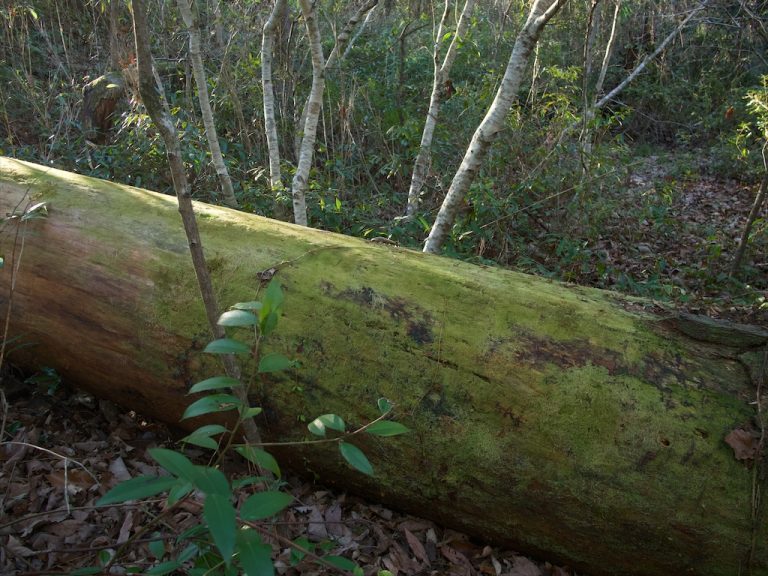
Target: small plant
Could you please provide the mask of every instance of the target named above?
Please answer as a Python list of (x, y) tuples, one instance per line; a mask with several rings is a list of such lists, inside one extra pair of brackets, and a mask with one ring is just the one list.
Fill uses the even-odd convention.
[[(214, 451), (213, 466), (196, 465), (180, 452), (163, 448), (150, 449), (149, 454), (170, 474), (166, 476), (138, 476), (116, 486), (99, 500), (98, 506), (148, 498), (166, 492), (166, 513), (196, 491), (204, 496), (202, 511), (203, 523), (176, 537), (175, 558), (164, 559), (170, 556), (162, 543), (156, 541), (150, 551), (159, 562), (144, 574), (157, 576), (184, 569), (187, 574), (229, 574), (267, 575), (274, 574), (271, 545), (262, 538), (269, 533), (262, 523), (278, 514), (292, 503), (294, 497), (280, 489), (281, 470), (273, 456), (260, 447), (236, 442), (242, 422), (261, 414), (261, 408), (247, 405), (231, 392), (235, 389), (250, 386), (230, 376), (220, 375), (199, 382), (190, 389), (190, 393), (208, 393), (187, 407), (182, 419), (234, 410), (237, 416), (231, 429), (219, 424), (205, 424), (185, 437), (183, 442)], [(285, 296), (274, 279), (269, 285), (262, 300), (238, 303), (220, 316), (218, 323), (226, 328), (244, 328), (252, 330), (252, 343), (233, 338), (220, 338), (209, 343), (203, 352), (213, 354), (231, 354), (253, 358), (257, 374), (273, 373), (295, 367), (295, 362), (278, 353), (261, 354), (264, 340), (276, 329)], [(381, 416), (354, 431), (348, 431), (345, 421), (336, 414), (323, 414), (307, 425), (310, 432), (321, 439), (309, 443), (336, 442), (343, 458), (358, 471), (372, 476), (373, 468), (363, 452), (349, 441), (355, 435), (365, 433), (382, 437), (399, 435), (409, 431), (403, 424), (386, 419), (393, 405), (384, 398), (377, 401)], [(307, 556), (326, 566), (362, 575), (362, 570), (353, 562), (340, 556), (315, 554), (311, 543), (301, 538), (293, 542), (284, 542), (295, 550), (292, 556), (297, 562)], [(261, 474), (231, 481), (215, 465), (232, 449), (258, 468)], [(81, 570), (77, 574), (94, 574), (109, 570), (117, 559), (117, 555), (100, 558), (101, 566)], [(255, 488), (255, 492), (243, 501), (238, 509), (234, 505), (236, 490)], [(341, 433), (336, 437), (326, 438), (328, 429)]]
[(35, 386), (38, 391), (44, 391), (49, 396), (53, 396), (60, 389), (62, 382), (62, 378), (54, 368), (46, 367), (41, 367), (39, 371), (24, 380), (24, 383), (30, 385)]

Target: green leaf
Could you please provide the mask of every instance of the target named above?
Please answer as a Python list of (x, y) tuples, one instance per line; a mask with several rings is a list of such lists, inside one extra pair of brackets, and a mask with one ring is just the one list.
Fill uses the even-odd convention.
[[(305, 556), (305, 552), (294, 547), (291, 547), (290, 556), (290, 562), (291, 566), (296, 566)], [(309, 551), (313, 551), (314, 546), (307, 538), (302, 536), (293, 541), (293, 544), (305, 550)]]
[(393, 408), (392, 402), (383, 397), (378, 399), (377, 404), (378, 408), (382, 414), (386, 414), (390, 412)]
[(242, 383), (237, 379), (226, 376), (216, 376), (199, 382), (193, 385), (187, 394), (190, 394), (207, 391), (227, 388), (228, 389), (234, 388), (242, 386)]
[(145, 572), (146, 576), (162, 576), (176, 571), (182, 568), (182, 566), (180, 562), (176, 560), (172, 560), (158, 564)]
[(182, 420), (210, 413), (227, 411), (237, 408), (242, 405), (240, 400), (235, 396), (228, 394), (215, 394), (201, 398), (189, 405), (182, 416)]
[(153, 448), (148, 450), (153, 459), (172, 474), (177, 477), (185, 480), (191, 482), (195, 472), (194, 470), (195, 466), (187, 457), (177, 451), (161, 448)]
[(249, 446), (238, 446), (235, 450), (242, 456), (251, 462), (261, 467), (274, 473), (277, 477), (281, 477), (281, 472), (278, 464), (274, 457), (269, 453), (262, 449), (256, 448)]
[(335, 566), (343, 570), (354, 571), (359, 568), (355, 562), (346, 558), (340, 556), (332, 555), (327, 556), (323, 556), (323, 560), (334, 566)]
[(262, 413), (263, 409), (260, 407), (248, 407), (243, 414), (244, 419), (245, 418), (252, 418)]
[(99, 506), (123, 502), (131, 500), (137, 500), (150, 497), (166, 491), (178, 483), (178, 479), (173, 477), (139, 476), (125, 481), (119, 484), (110, 490), (97, 501), (96, 505)]
[(218, 434), (224, 433), (228, 431), (224, 426), (217, 424), (203, 425), (189, 435), (181, 439), (182, 442), (193, 444), (206, 448), (217, 449), (218, 447), (218, 442), (211, 437)]
[(282, 305), (284, 301), (284, 295), (279, 281), (273, 278), (270, 282), (265, 292), (265, 296), (263, 300), (263, 305), (267, 306), (273, 310), (278, 310)]
[(259, 319), (253, 313), (243, 310), (234, 309), (223, 313), (218, 320), (218, 325), (229, 327), (241, 327), (254, 326), (259, 323)]
[(207, 495), (216, 495), (229, 497), (231, 494), (229, 483), (225, 475), (218, 469), (205, 466), (195, 465), (193, 472), (193, 477), (189, 479), (197, 489), (203, 492)]
[(208, 436), (201, 436), (192, 434), (194, 435), (188, 435), (180, 440), (185, 443), (194, 445), (203, 448), (213, 450), (217, 450), (219, 446), (218, 442), (212, 438)]
[(353, 562), (349, 559), (342, 556), (323, 556), (323, 560), (334, 566), (343, 570), (348, 570), (356, 575), (363, 573), (359, 566)]
[(229, 496), (218, 494), (209, 494), (206, 497), (203, 509), (203, 516), (208, 526), (214, 541), (226, 565), (229, 566), (235, 546), (236, 530), (236, 512), (230, 501)]
[(168, 507), (173, 505), (184, 497), (190, 492), (192, 491), (194, 487), (191, 482), (187, 481), (178, 484), (171, 488), (168, 495), (167, 501)]
[(339, 448), (343, 457), (352, 467), (365, 474), (371, 476), (373, 475), (373, 468), (364, 453), (354, 445), (344, 442), (339, 442)]
[(177, 536), (175, 540), (177, 545), (182, 542), (187, 540), (196, 539), (204, 539), (208, 531), (205, 525), (201, 524), (197, 524), (185, 530)]
[(264, 544), (258, 534), (252, 530), (240, 530), (237, 534), (237, 540), (236, 549), (240, 564), (247, 576), (272, 576), (275, 574), (274, 567), (271, 556), (272, 552), (271, 546)]
[(260, 325), (260, 329), (263, 335), (268, 336), (276, 328), (279, 318), (279, 312), (270, 312), (261, 320)]
[(292, 503), (294, 499), (292, 495), (278, 491), (264, 491), (252, 495), (244, 502), (240, 509), (240, 515), (242, 519), (250, 521), (261, 520), (272, 517)]
[(251, 354), (251, 350), (249, 346), (237, 340), (228, 338), (223, 338), (212, 341), (208, 344), (203, 351), (207, 353), (216, 354), (232, 354), (249, 355)]
[(276, 353), (268, 354), (262, 357), (259, 363), (258, 370), (259, 373), (267, 373), (285, 370), (294, 367), (296, 363), (295, 362), (280, 354)]
[(308, 429), (312, 434), (323, 437), (326, 435), (326, 429), (332, 429), (341, 432), (345, 432), (345, 423), (340, 417), (334, 414), (326, 414), (318, 417), (310, 423), (308, 425)]
[(279, 282), (273, 279), (268, 286), (262, 303), (262, 307), (259, 312), (260, 328), (261, 332), (265, 336), (269, 335), (276, 327), (279, 319), (280, 311), (284, 298)]
[(234, 304), (231, 308), (242, 310), (260, 310), (262, 307), (262, 303), (258, 301), (250, 301), (248, 302), (242, 302)]
[(199, 548), (195, 543), (191, 543), (179, 554), (177, 559), (180, 563), (184, 563), (190, 560), (196, 556), (199, 552)]
[(406, 433), (410, 431), (407, 427), (397, 422), (391, 421), (379, 421), (370, 425), (365, 431), (372, 435), (385, 437), (394, 436)]
[(210, 424), (208, 425), (204, 425), (196, 429), (193, 433), (195, 435), (200, 435), (211, 436), (216, 434), (225, 433), (229, 431), (225, 426), (218, 424)]
[(97, 555), (98, 561), (101, 566), (104, 566), (111, 560), (113, 553), (108, 550), (104, 549), (98, 552)]
[[(162, 559), (166, 552), (164, 540), (160, 539), (149, 542), (148, 546), (149, 550), (153, 556), (157, 559)], [(154, 537), (158, 537), (160, 535), (155, 532)]]

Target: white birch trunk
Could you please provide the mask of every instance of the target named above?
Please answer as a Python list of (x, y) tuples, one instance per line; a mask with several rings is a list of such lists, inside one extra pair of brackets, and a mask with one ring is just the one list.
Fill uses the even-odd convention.
[(263, 106), (265, 129), (269, 159), (270, 179), (270, 187), (273, 192), (278, 192), (283, 190), (280, 162), (279, 142), (275, 115), (274, 92), (272, 73), (272, 64), (274, 48), (274, 40), (279, 16), (285, 8), (287, 0), (275, 0), (275, 4), (263, 29), (261, 52), (262, 65), (261, 69), (263, 92)]
[(306, 118), (303, 125), (303, 133), (300, 147), (297, 167), (292, 182), (292, 195), (294, 214), (294, 222), (300, 225), (307, 226), (306, 193), (313, 157), (317, 126), (322, 105), (322, 101), (325, 84), (325, 59), (322, 51), (321, 38), (315, 10), (311, 0), (299, 0), (307, 31), (311, 54), (313, 74), (312, 84), (306, 107)]
[(354, 29), (366, 13), (368, 13), (378, 4), (378, 0), (369, 0), (362, 4), (349, 19), (337, 36), (334, 47), (328, 58), (325, 68), (330, 69), (339, 61), (340, 61), (347, 55), (358, 35), (352, 36)]
[(455, 220), (459, 207), (482, 163), (489, 147), (503, 127), (505, 120), (522, 80), (529, 57), (545, 25), (568, 0), (535, 0), (528, 17), (517, 38), (503, 78), (495, 98), (486, 115), (476, 130), (459, 168), (456, 173), (430, 233), (425, 243), (424, 252), (438, 253), (442, 247)]
[(413, 218), (419, 206), (421, 192), (426, 180), (431, 162), (431, 147), (441, 105), (441, 100), (445, 91), (445, 86), (457, 53), (457, 45), (466, 33), (475, 4), (475, 0), (466, 0), (457, 25), (456, 31), (441, 65), (439, 61), (439, 49), (444, 33), (444, 27), (449, 11), (449, 4), (446, 0), (445, 9), (437, 33), (434, 48), (434, 68), (433, 85), (428, 112), (426, 117), (418, 154), (414, 164), (413, 173), (409, 190), (406, 211), (406, 218)]
[(325, 84), (325, 71), (339, 59), (339, 53), (343, 54), (342, 47), (349, 40), (352, 31), (366, 13), (376, 5), (379, 0), (369, 0), (358, 8), (338, 35), (334, 48), (326, 62), (322, 51), (321, 38), (314, 8), (310, 0), (299, 0), (306, 26), (312, 59), (313, 81), (303, 116), (303, 132), (299, 150), (297, 167), (292, 183), (292, 193), (295, 223), (307, 226), (306, 194), (316, 138), (317, 126), (322, 105), (322, 101)]
[(200, 33), (197, 20), (193, 15), (193, 9), (190, 0), (178, 0), (179, 10), (189, 34), (189, 54), (194, 75), (198, 90), (198, 97), (203, 121), (211, 155), (211, 159), (219, 179), (224, 202), (231, 207), (237, 207), (238, 203), (235, 197), (231, 180), (220, 149), (207, 87), (207, 81), (202, 60), (200, 46)]
[(373, 18), (376, 10), (375, 10), (378, 5), (378, 0), (375, 4), (366, 15), (365, 19), (352, 38), (346, 47), (342, 56), (342, 60), (346, 58), (356, 42), (362, 34), (367, 26)]

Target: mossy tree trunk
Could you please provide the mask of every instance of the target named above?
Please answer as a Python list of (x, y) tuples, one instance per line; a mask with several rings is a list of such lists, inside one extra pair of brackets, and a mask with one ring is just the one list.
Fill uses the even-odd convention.
[[(219, 302), (228, 304), (257, 298), (263, 271), (273, 271), (285, 290), (285, 311), (271, 348), (301, 361), (301, 367), (263, 382), (257, 403), (264, 407), (263, 434), (270, 440), (303, 438), (306, 419), (331, 411), (356, 424), (376, 416), (375, 399), (385, 395), (397, 405), (397, 419), (412, 428), (412, 434), (395, 439), (368, 439), (363, 447), (377, 471), (372, 479), (350, 471), (334, 453), (314, 448), (279, 451), (281, 464), (321, 476), (322, 480), (526, 552), (541, 553), (592, 574), (675, 575), (735, 575), (751, 573), (768, 575), (768, 529), (752, 503), (763, 491), (760, 463), (738, 461), (724, 439), (736, 428), (755, 428), (757, 384), (763, 379), (766, 332), (673, 315), (663, 319), (650, 313), (643, 301), (327, 233), (216, 207), (196, 206)], [(51, 366), (70, 381), (140, 412), (174, 423), (190, 400), (185, 391), (216, 367), (199, 352), (210, 337), (174, 198), (4, 158), (0, 163), (0, 211), (13, 214), (25, 196), (49, 203), (48, 219), (28, 222), (11, 315), (11, 335), (18, 339), (10, 360), (26, 366)], [(0, 314), (5, 314), (12, 267), (0, 270)], [(10, 262), (14, 237), (12, 224), (0, 229), (0, 250)]]

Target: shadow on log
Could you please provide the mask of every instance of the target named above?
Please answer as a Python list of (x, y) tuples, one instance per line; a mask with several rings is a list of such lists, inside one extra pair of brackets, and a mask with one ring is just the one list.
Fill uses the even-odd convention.
[[(354, 424), (376, 417), (375, 400), (384, 395), (397, 405), (397, 418), (414, 431), (399, 439), (367, 439), (363, 446), (378, 474), (370, 479), (347, 469), (334, 452), (315, 449), (280, 451), (280, 464), (317, 475), (324, 481), (527, 553), (542, 554), (592, 574), (703, 575), (768, 574), (768, 529), (752, 503), (764, 490), (759, 464), (737, 460), (724, 438), (736, 428), (754, 429), (756, 389), (765, 352), (766, 331), (740, 328), (690, 317), (661, 318), (646, 311), (646, 302), (612, 293), (556, 283), (505, 270), (488, 268), (273, 221), (245, 213), (199, 204), (201, 232), (222, 305), (258, 298), (261, 272), (274, 269), (286, 293), (285, 312), (272, 348), (301, 361), (301, 368), (261, 384), (256, 402), (264, 407), (263, 432), (270, 440), (306, 437), (302, 419), (333, 411)], [(28, 346), (16, 350), (9, 360), (29, 366), (50, 366), (93, 393), (173, 424), (190, 400), (185, 390), (217, 369), (199, 352), (209, 338), (174, 198), (9, 159), (0, 162), (0, 208), (4, 214), (20, 210), (27, 202), (48, 201), (49, 218), (28, 222), (11, 315), (11, 334)], [(0, 235), (6, 266), (0, 273), (0, 314), (6, 315), (15, 228), (7, 221)]]

